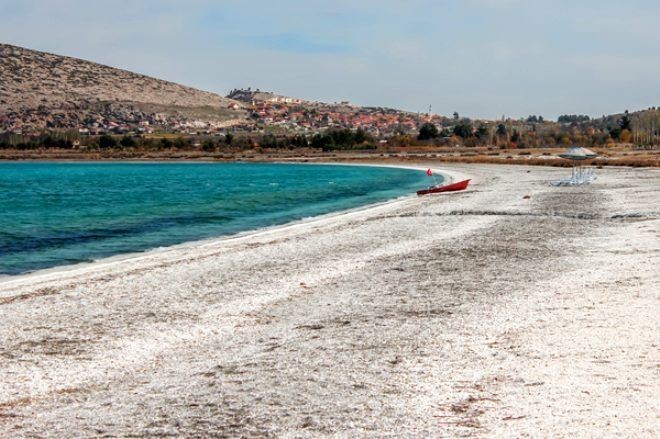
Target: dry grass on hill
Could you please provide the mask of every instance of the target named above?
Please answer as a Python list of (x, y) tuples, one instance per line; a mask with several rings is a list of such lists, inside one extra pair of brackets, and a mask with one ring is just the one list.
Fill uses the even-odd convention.
[(179, 114), (189, 118), (216, 121), (243, 117), (243, 112), (229, 109), (228, 105), (234, 101), (216, 94), (131, 72), (79, 59), (36, 51), (0, 43), (0, 113), (35, 111), (50, 113), (64, 112), (77, 114), (80, 119), (96, 112), (106, 104), (111, 103), (120, 111), (142, 111), (148, 113)]

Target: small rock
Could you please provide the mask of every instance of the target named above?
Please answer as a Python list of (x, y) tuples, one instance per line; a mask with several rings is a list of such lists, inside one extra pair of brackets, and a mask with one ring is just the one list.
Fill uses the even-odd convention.
[(304, 418), (302, 424), (301, 423), (301, 428), (306, 428), (313, 427), (317, 425), (317, 421), (312, 417), (310, 416), (308, 416)]

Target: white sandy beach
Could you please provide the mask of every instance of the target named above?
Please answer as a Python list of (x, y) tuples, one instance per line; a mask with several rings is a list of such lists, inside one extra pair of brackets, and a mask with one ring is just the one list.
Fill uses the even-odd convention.
[(570, 170), (519, 166), (449, 165), (440, 167), (455, 178), (467, 175), (475, 180), (469, 192), (400, 200), (372, 208), (271, 229), (233, 239), (222, 239), (78, 267), (0, 280), (0, 437), (97, 437), (174, 436), (189, 437), (446, 436), (507, 437), (657, 437), (660, 433), (659, 323), (660, 305), (660, 169), (602, 169), (594, 185), (575, 188), (550, 187), (547, 182), (567, 175)]

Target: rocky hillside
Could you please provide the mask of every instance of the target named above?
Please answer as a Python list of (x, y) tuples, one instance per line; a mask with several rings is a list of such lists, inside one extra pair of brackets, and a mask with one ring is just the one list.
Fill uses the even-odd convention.
[(243, 118), (245, 114), (240, 109), (240, 104), (219, 95), (134, 73), (78, 59), (41, 52), (0, 43), (0, 119), (4, 116), (5, 124), (14, 125), (21, 124), (26, 128), (48, 127), (53, 128), (79, 127), (84, 120), (98, 120), (102, 123), (116, 113), (119, 119), (113, 123), (122, 123), (122, 117), (137, 120), (155, 115), (162, 119), (177, 119), (187, 121), (221, 123)]

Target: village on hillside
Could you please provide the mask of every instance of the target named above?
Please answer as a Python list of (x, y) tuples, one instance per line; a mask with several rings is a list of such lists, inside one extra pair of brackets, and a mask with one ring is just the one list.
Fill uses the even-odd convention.
[[(133, 102), (85, 102), (74, 105), (66, 103), (57, 109), (42, 106), (0, 113), (0, 148), (34, 149), (41, 146), (71, 148), (100, 146), (99, 138), (105, 136), (105, 145), (169, 147), (170, 142), (165, 137), (176, 139), (180, 149), (208, 144), (207, 150), (215, 149), (211, 145), (229, 145), (235, 137), (234, 146), (276, 148), (307, 147), (322, 149), (372, 149), (381, 145), (390, 147), (423, 146), (494, 146), (502, 148), (543, 148), (576, 145), (591, 147), (624, 144), (647, 148), (659, 144), (660, 110), (656, 108), (593, 119), (584, 115), (562, 115), (554, 122), (535, 115), (517, 119), (503, 117), (499, 120), (469, 119), (454, 113), (450, 117), (431, 113), (417, 113), (382, 107), (365, 107), (345, 102), (328, 103), (309, 101), (251, 88), (231, 90), (221, 108), (197, 107), (193, 109), (142, 104)], [(162, 145), (153, 146), (153, 139), (163, 139)]]
[(166, 133), (199, 135), (232, 132), (262, 132), (273, 129), (293, 133), (311, 133), (333, 128), (362, 129), (376, 137), (416, 132), (426, 122), (441, 123), (441, 116), (407, 112), (388, 108), (362, 107), (345, 102), (331, 103), (312, 102), (251, 89), (237, 89), (230, 92), (227, 97), (234, 100), (227, 105), (227, 110), (245, 111), (246, 116), (228, 121), (215, 121), (208, 118), (192, 118), (187, 115), (178, 115), (176, 109), (168, 113), (147, 112), (130, 103), (95, 103), (83, 112), (74, 106), (70, 108), (64, 107), (56, 110), (39, 107), (0, 114), (0, 133), (25, 134), (39, 134), (45, 130), (76, 130), (82, 135), (93, 135), (112, 134), (116, 135)]
[(249, 120), (242, 128), (259, 131), (276, 128), (290, 132), (311, 133), (333, 128), (340, 129), (361, 129), (375, 137), (386, 137), (390, 135), (417, 132), (424, 123), (430, 122), (441, 124), (441, 117), (437, 115), (414, 113), (394, 109), (377, 107), (361, 107), (347, 102), (331, 103), (313, 102), (248, 88), (233, 90), (226, 97), (243, 102), (249, 112)]

